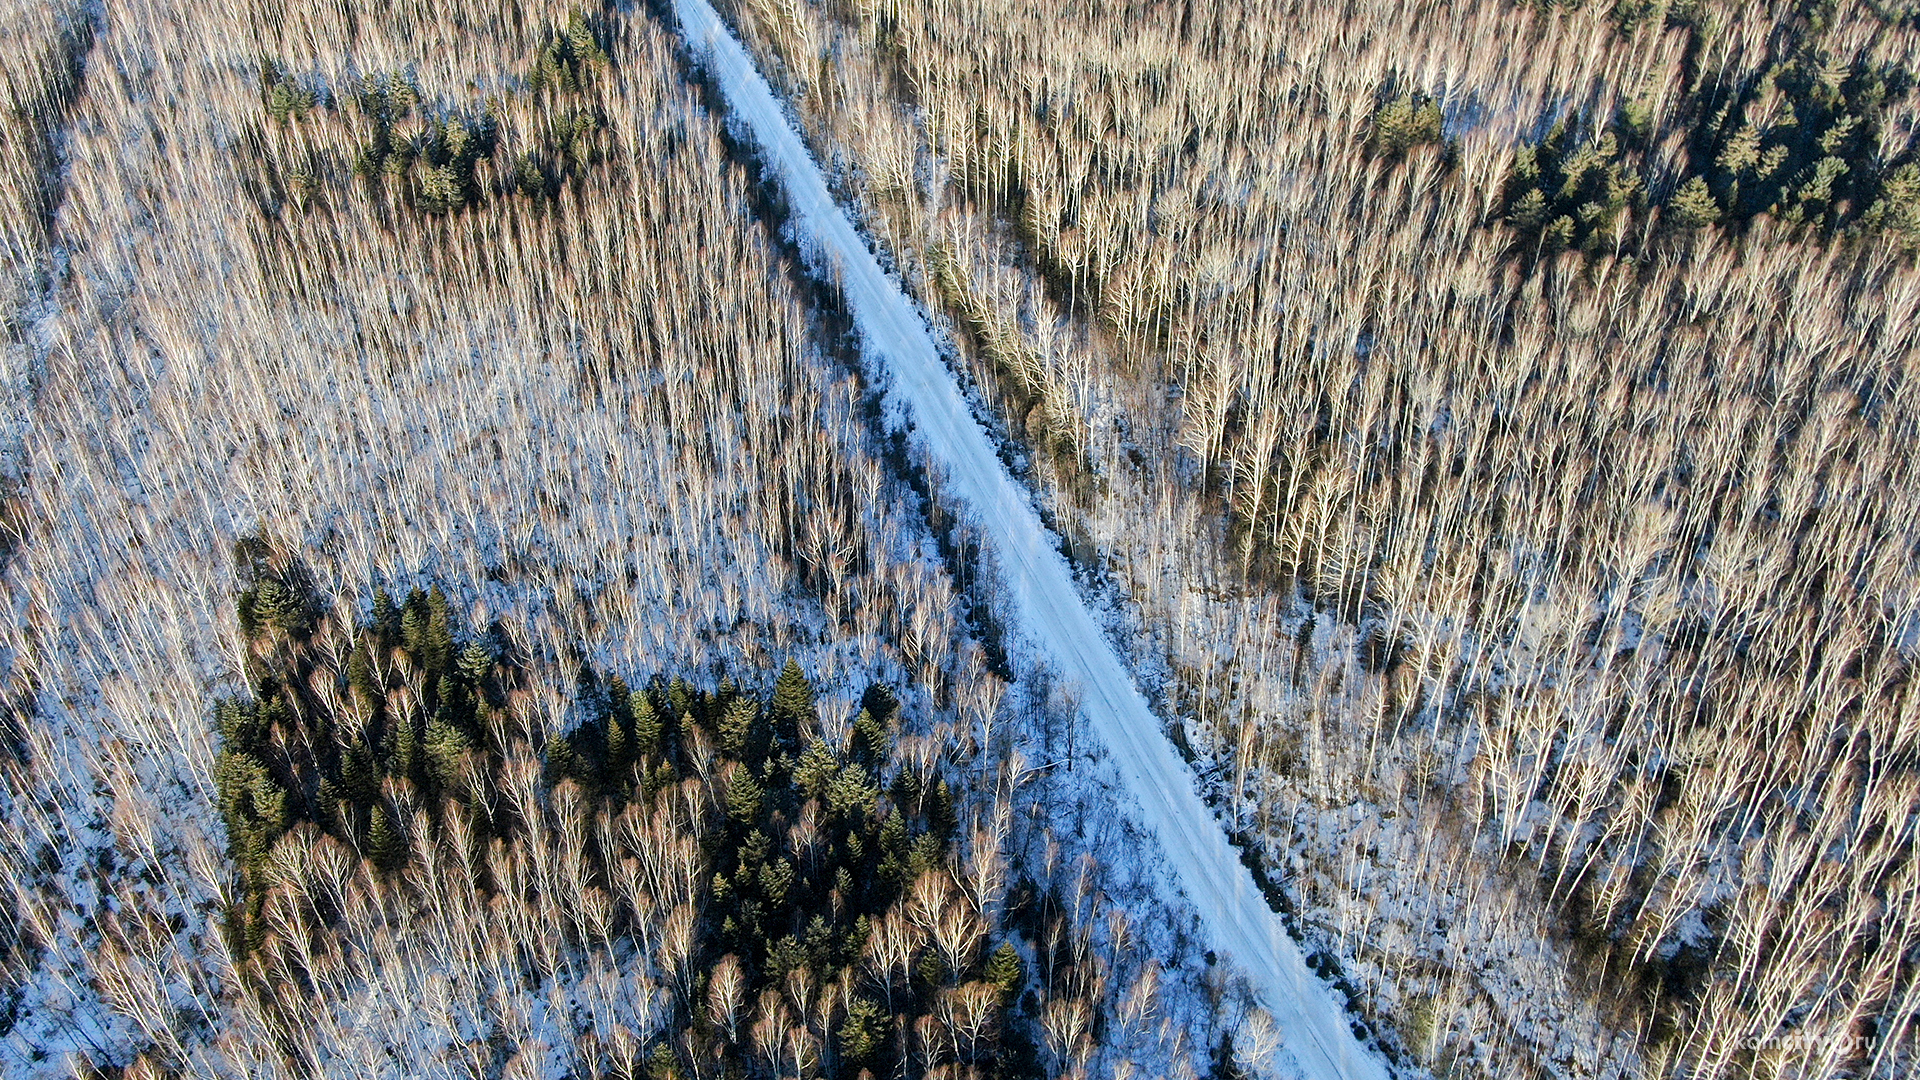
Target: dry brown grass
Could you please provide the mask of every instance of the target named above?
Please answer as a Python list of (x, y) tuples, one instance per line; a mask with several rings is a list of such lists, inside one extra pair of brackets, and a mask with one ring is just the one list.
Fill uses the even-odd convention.
[[(1911, 668), (1920, 613), (1912, 530), (1920, 491), (1907, 446), (1920, 423), (1909, 392), (1920, 284), (1909, 257), (1876, 244), (1818, 244), (1762, 221), (1747, 236), (1651, 243), (1642, 259), (1565, 257), (1530, 269), (1492, 218), (1514, 142), (1556, 111), (1606, 117), (1624, 99), (1649, 102), (1657, 131), (1649, 181), (1658, 193), (1687, 163), (1673, 112), (1694, 78), (1746, 78), (1790, 5), (1696, 4), (1718, 21), (1687, 66), (1685, 33), (1651, 22), (1622, 33), (1603, 4), (1562, 12), (1505, 3), (1238, 4), (894, 2), (775, 5), (733, 5), (822, 145), (839, 154), (868, 221), (933, 307), (954, 315), (965, 354), (1015, 412), (1008, 423), (1072, 450), (1039, 471), (1159, 627), (1193, 741), (1238, 768), (1223, 792), (1283, 859), (1298, 839), (1297, 891), (1368, 983), (1365, 995), (1432, 1064), (1507, 1075), (1529, 1062), (1560, 1074), (1899, 1075), (1912, 1065), (1920, 924), (1912, 827), (1920, 796)], [(1417, 149), (1397, 164), (1364, 153), (1368, 119), (1385, 86), (1424, 89), (1445, 103), (1456, 156)], [(1845, 3), (1823, 43), (1913, 68), (1920, 35)], [(1886, 156), (1904, 153), (1920, 104), (1911, 94), (1889, 112)], [(1303, 629), (1298, 595), (1323, 614)]]

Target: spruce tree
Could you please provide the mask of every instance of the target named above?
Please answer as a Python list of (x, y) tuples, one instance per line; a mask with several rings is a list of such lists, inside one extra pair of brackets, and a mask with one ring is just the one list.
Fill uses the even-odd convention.
[(794, 880), (794, 867), (786, 858), (782, 857), (770, 862), (762, 864), (758, 876), (758, 886), (761, 897), (770, 905), (777, 907), (784, 903)]
[(257, 706), (230, 699), (218, 703), (215, 709), (217, 726), (222, 738), (223, 749), (250, 753), (256, 748), (266, 731)]
[(415, 776), (420, 762), (420, 734), (412, 720), (395, 718), (387, 731), (386, 762), (387, 771), (390, 776), (411, 778)]
[(464, 777), (464, 756), (472, 746), (464, 732), (444, 715), (438, 715), (428, 725), (423, 746), (428, 777), (441, 791), (450, 793), (458, 790)]
[(1668, 212), (1675, 227), (1684, 230), (1694, 230), (1714, 224), (1719, 221), (1722, 214), (1721, 208), (1713, 197), (1703, 176), (1693, 176), (1677, 191), (1669, 205)]
[(796, 662), (789, 658), (776, 681), (772, 702), (773, 720), (783, 736), (791, 737), (803, 730), (811, 730), (816, 721), (814, 697), (810, 684)]
[(624, 785), (629, 778), (633, 762), (632, 718), (629, 709), (617, 707), (609, 710), (606, 722), (605, 737), (604, 771), (609, 782)]
[(726, 804), (729, 817), (738, 829), (747, 829), (758, 819), (763, 802), (763, 790), (749, 770), (743, 767), (736, 767), (729, 785), (726, 796)]
[(886, 1040), (888, 1023), (884, 1010), (880, 1005), (860, 996), (849, 1005), (837, 1034), (843, 1061), (852, 1069), (872, 1064), (876, 1053)]
[(303, 635), (307, 629), (310, 598), (296, 580), (283, 581), (273, 577), (259, 583), (254, 598), (253, 609), (256, 622), (292, 635)]
[(399, 625), (403, 645), (416, 664), (424, 665), (423, 658), (427, 649), (429, 613), (426, 606), (425, 593), (416, 587), (410, 593), (401, 611)]
[(877, 776), (881, 768), (892, 756), (891, 740), (883, 724), (864, 708), (853, 725), (850, 750), (852, 759), (866, 767), (871, 775)]
[(423, 665), (431, 675), (438, 675), (450, 669), (453, 659), (453, 639), (448, 598), (442, 588), (436, 584), (429, 595), (426, 640), (426, 656), (423, 660)]
[(822, 738), (814, 736), (802, 752), (794, 774), (794, 779), (807, 799), (821, 798), (840, 766), (840, 762)]
[(866, 772), (853, 765), (846, 765), (839, 769), (827, 786), (825, 794), (827, 805), (833, 814), (844, 819), (856, 819), (874, 808), (878, 801), (879, 790), (870, 780)]
[(681, 1080), (682, 1074), (679, 1060), (667, 1040), (663, 1039), (654, 1044), (645, 1069), (647, 1080)]
[(936, 781), (926, 800), (926, 816), (931, 833), (943, 842), (951, 840), (957, 831), (958, 821), (952, 789), (943, 776)]
[(382, 587), (375, 588), (372, 606), (372, 621), (374, 630), (382, 635), (390, 638), (395, 631), (396, 610), (390, 594)]
[(1024, 966), (1019, 955), (1011, 941), (1005, 941), (994, 951), (987, 962), (985, 970), (985, 980), (997, 988), (1002, 1007), (1010, 1005), (1024, 988), (1025, 978)]
[(654, 708), (650, 693), (634, 693), (629, 700), (632, 746), (634, 754), (650, 758), (662, 754), (664, 726)]
[(493, 658), (485, 646), (477, 640), (469, 640), (461, 650), (456, 666), (460, 675), (468, 684), (478, 688), (482, 687), (493, 666)]
[(350, 690), (359, 697), (362, 708), (370, 712), (380, 701), (366, 638), (362, 637), (354, 646), (349, 656), (347, 675)]
[(372, 803), (379, 793), (379, 777), (373, 753), (363, 738), (339, 756), (339, 770), (341, 794), (353, 803), (363, 808)]
[(767, 752), (767, 741), (759, 702), (751, 697), (740, 697), (727, 706), (720, 719), (717, 733), (720, 750), (728, 757), (758, 767)]
[(368, 833), (367, 846), (368, 854), (379, 869), (390, 870), (397, 868), (405, 862), (407, 853), (406, 838), (383, 799), (374, 804)]
[(473, 714), (471, 697), (464, 686), (451, 674), (444, 674), (437, 680), (435, 705), (437, 718), (443, 718), (457, 727), (465, 729), (470, 728)]

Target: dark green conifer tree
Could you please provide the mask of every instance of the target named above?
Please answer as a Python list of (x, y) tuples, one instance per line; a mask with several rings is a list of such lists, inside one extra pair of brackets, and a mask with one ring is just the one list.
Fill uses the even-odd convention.
[(882, 765), (891, 758), (892, 748), (891, 739), (882, 723), (868, 710), (863, 709), (856, 719), (851, 736), (850, 756), (857, 762), (868, 769), (870, 775), (877, 776)]
[(420, 764), (420, 734), (416, 726), (416, 721), (395, 717), (389, 725), (387, 733), (386, 764), (388, 776), (415, 778)]
[(735, 768), (727, 790), (726, 801), (728, 815), (737, 828), (744, 830), (757, 821), (763, 804), (763, 790), (748, 768)]
[(436, 583), (428, 597), (428, 616), (425, 644), (426, 653), (422, 660), (423, 667), (432, 676), (437, 676), (450, 670), (453, 659), (453, 638), (448, 598), (442, 588)]
[(814, 695), (810, 684), (796, 662), (790, 658), (786, 663), (776, 681), (771, 706), (775, 727), (783, 738), (795, 740), (799, 732), (812, 730), (816, 722)]
[(727, 757), (744, 762), (757, 768), (764, 759), (768, 748), (767, 734), (759, 702), (751, 696), (738, 698), (726, 707), (720, 718), (717, 733), (720, 751)]
[(350, 690), (360, 698), (364, 708), (371, 710), (381, 702), (366, 639), (362, 637), (355, 644), (349, 656), (347, 677)]
[(1003, 1007), (1010, 1005), (1024, 988), (1025, 980), (1024, 966), (1014, 945), (1009, 941), (1001, 944), (991, 955), (985, 967), (985, 980), (997, 989)]
[(467, 683), (477, 689), (483, 687), (493, 665), (493, 658), (484, 645), (477, 639), (468, 641), (461, 649), (457, 663), (457, 668), (460, 675)]
[(391, 638), (396, 631), (397, 611), (390, 595), (384, 588), (376, 587), (372, 607), (372, 621), (374, 630), (386, 637)]
[(630, 699), (631, 733), (633, 751), (636, 755), (648, 758), (656, 757), (662, 753), (664, 726), (654, 707), (650, 693), (634, 693)]
[(444, 793), (454, 793), (460, 789), (464, 776), (464, 757), (471, 747), (471, 742), (459, 726), (447, 717), (439, 714), (428, 724), (423, 745), (427, 775), (434, 785)]
[(342, 796), (363, 809), (371, 804), (379, 793), (379, 776), (373, 753), (363, 738), (340, 755), (339, 764), (340, 786)]
[(608, 782), (623, 785), (629, 782), (634, 758), (631, 713), (623, 701), (621, 706), (609, 709), (605, 727), (605, 747), (603, 767)]
[(427, 650), (429, 614), (424, 591), (416, 587), (411, 590), (400, 614), (400, 631), (403, 644), (408, 653), (416, 663), (425, 666), (424, 658)]
[(926, 799), (926, 815), (931, 834), (943, 841), (951, 840), (957, 831), (958, 821), (952, 790), (946, 779), (942, 777), (937, 779)]
[(807, 799), (821, 798), (842, 764), (820, 736), (815, 735), (801, 753), (793, 778)]
[(837, 1033), (841, 1057), (850, 1072), (874, 1063), (877, 1052), (886, 1041), (889, 1024), (884, 1010), (879, 1004), (858, 996), (849, 1006)]
[(367, 838), (367, 852), (378, 867), (384, 870), (394, 870), (405, 863), (407, 855), (407, 842), (403, 831), (394, 818), (385, 801), (374, 802)]

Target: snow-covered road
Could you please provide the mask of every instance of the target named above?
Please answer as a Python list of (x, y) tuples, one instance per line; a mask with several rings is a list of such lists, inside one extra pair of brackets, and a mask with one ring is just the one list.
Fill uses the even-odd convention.
[(1074, 586), (1068, 566), (1023, 492), (1007, 474), (983, 428), (973, 417), (917, 310), (885, 273), (829, 193), (818, 167), (750, 58), (706, 0), (674, 0), (690, 49), (720, 85), (732, 114), (749, 129), (762, 159), (784, 186), (796, 232), (836, 273), (861, 333), (871, 376), (886, 392), (888, 409), (912, 417), (915, 437), (944, 476), (944, 492), (964, 503), (994, 549), (1011, 596), (1009, 614), (1062, 679), (1078, 683), (1087, 730), (1103, 744), (1137, 804), (1138, 822), (1157, 836), (1175, 883), (1196, 908), (1213, 948), (1236, 963), (1280, 1028), (1286, 1051), (1310, 1080), (1386, 1080), (1385, 1064), (1356, 1040), (1331, 988), (1314, 976), (1195, 789), (1192, 777)]

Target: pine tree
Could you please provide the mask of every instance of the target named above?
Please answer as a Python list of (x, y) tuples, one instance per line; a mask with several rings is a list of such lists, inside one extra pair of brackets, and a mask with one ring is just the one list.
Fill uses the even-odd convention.
[(412, 721), (396, 718), (387, 731), (386, 762), (388, 775), (409, 778), (415, 777), (420, 761), (420, 734)]
[(550, 786), (570, 777), (579, 781), (596, 792), (599, 784), (594, 762), (581, 752), (581, 732), (577, 731), (566, 735), (554, 737), (546, 744), (545, 759), (545, 775)]
[(432, 213), (448, 213), (459, 210), (467, 202), (467, 189), (465, 181), (456, 165), (448, 164), (427, 166), (421, 177), (417, 204), (419, 208)]
[(758, 876), (758, 885), (760, 894), (767, 904), (777, 907), (783, 904), (794, 879), (794, 866), (783, 856), (771, 862), (762, 864)]
[(874, 683), (869, 685), (863, 693), (861, 701), (861, 708), (883, 723), (891, 719), (898, 710), (899, 701), (890, 688), (880, 683)]
[(776, 681), (772, 702), (773, 720), (783, 736), (792, 737), (802, 730), (811, 730), (816, 723), (814, 695), (810, 684), (796, 662), (790, 658), (786, 663)]
[(1508, 213), (1508, 219), (1522, 234), (1531, 234), (1538, 230), (1544, 221), (1547, 210), (1547, 201), (1543, 192), (1537, 188), (1528, 188), (1513, 204)]
[(630, 698), (631, 734), (633, 753), (649, 758), (661, 755), (663, 748), (663, 725), (655, 710), (649, 693), (634, 693)]
[(1024, 966), (1018, 953), (1011, 941), (1005, 941), (990, 956), (985, 969), (985, 980), (997, 988), (1002, 1006), (1010, 1005), (1024, 988), (1025, 978)]
[(568, 48), (575, 63), (595, 67), (604, 65), (609, 58), (600, 45), (590, 23), (580, 9), (576, 8), (570, 12), (567, 33)]
[(677, 782), (677, 773), (670, 761), (663, 761), (647, 775), (642, 791), (643, 798), (649, 801), (657, 794)]
[(221, 735), (223, 749), (235, 751), (250, 752), (256, 749), (266, 730), (257, 706), (230, 699), (219, 702), (215, 708), (216, 724)]
[(633, 748), (631, 711), (626, 707), (613, 707), (608, 713), (605, 730), (605, 754), (604, 769), (609, 782), (625, 785), (629, 779), (634, 759)]
[(459, 727), (443, 715), (437, 715), (428, 725), (423, 746), (427, 773), (432, 782), (443, 792), (456, 792), (464, 778), (464, 756), (471, 747), (469, 740)]
[(479, 640), (469, 640), (461, 650), (456, 666), (460, 675), (471, 685), (477, 688), (482, 687), (493, 666), (493, 656)]
[(679, 1061), (667, 1040), (663, 1039), (654, 1044), (645, 1069), (647, 1080), (681, 1080), (682, 1074)]
[(466, 689), (452, 674), (442, 674), (436, 684), (436, 718), (444, 718), (447, 722), (464, 729), (470, 728), (473, 714), (471, 698)]
[(763, 789), (747, 768), (740, 767), (735, 769), (726, 794), (726, 804), (729, 817), (739, 829), (745, 829), (751, 826), (759, 817), (763, 803)]
[(1382, 103), (1373, 114), (1367, 148), (1374, 154), (1389, 157), (1398, 157), (1417, 144), (1440, 142), (1443, 124), (1443, 115), (1439, 103), (1426, 94), (1415, 92)]
[(261, 760), (249, 753), (224, 749), (216, 760), (214, 770), (222, 817), (227, 829), (230, 848), (235, 859), (249, 876), (257, 872), (273, 845), (291, 824), (291, 799)]
[(393, 870), (405, 862), (407, 854), (406, 837), (383, 800), (374, 804), (368, 834), (367, 846), (369, 855), (377, 867), (384, 870)]
[(717, 730), (719, 747), (726, 756), (758, 767), (767, 752), (767, 739), (759, 702), (751, 697), (742, 697), (731, 703), (722, 714)]
[(807, 799), (821, 798), (841, 764), (821, 737), (814, 736), (803, 751), (794, 774), (794, 779)]
[(292, 635), (303, 635), (308, 628), (310, 598), (295, 578), (285, 581), (275, 578), (269, 578), (259, 583), (254, 594), (253, 611), (256, 622)]
[(881, 1005), (859, 996), (848, 1007), (837, 1034), (841, 1055), (849, 1070), (872, 1064), (875, 1053), (886, 1040), (888, 1021)]
[(396, 610), (390, 594), (383, 588), (376, 586), (372, 606), (372, 622), (374, 630), (386, 637), (391, 637), (395, 629)]
[(931, 834), (943, 841), (951, 840), (957, 831), (958, 821), (953, 794), (947, 780), (943, 777), (936, 781), (926, 801), (926, 815)]
[(339, 768), (341, 794), (356, 805), (364, 807), (372, 803), (379, 793), (379, 776), (372, 751), (363, 738), (340, 755)]
[(1694, 230), (1711, 225), (1720, 220), (1723, 211), (1713, 197), (1703, 177), (1694, 175), (1675, 194), (1668, 207), (1669, 218), (1678, 229)]
[(1920, 239), (1920, 164), (1908, 163), (1895, 168), (1881, 183), (1878, 197), (1863, 216), (1862, 225), (1865, 230), (1884, 232), (1908, 244)]
[(871, 775), (877, 776), (881, 768), (892, 756), (892, 746), (891, 739), (882, 723), (864, 709), (855, 720), (851, 737), (850, 755), (854, 761), (866, 767)]
[(825, 794), (828, 806), (832, 813), (841, 818), (855, 819), (872, 809), (878, 802), (879, 790), (870, 780), (866, 772), (852, 764), (841, 767), (828, 784)]
[(423, 658), (427, 648), (429, 613), (426, 606), (425, 592), (415, 587), (410, 593), (402, 609), (399, 622), (402, 642), (406, 650), (415, 663), (424, 664)]
[(349, 688), (359, 699), (361, 708), (370, 711), (380, 703), (381, 697), (378, 693), (367, 641), (363, 636), (354, 646), (349, 656), (347, 675)]
[(423, 665), (431, 676), (449, 671), (453, 660), (453, 638), (448, 598), (441, 586), (435, 585), (428, 598), (428, 616), (425, 645), (427, 654), (423, 659)]

